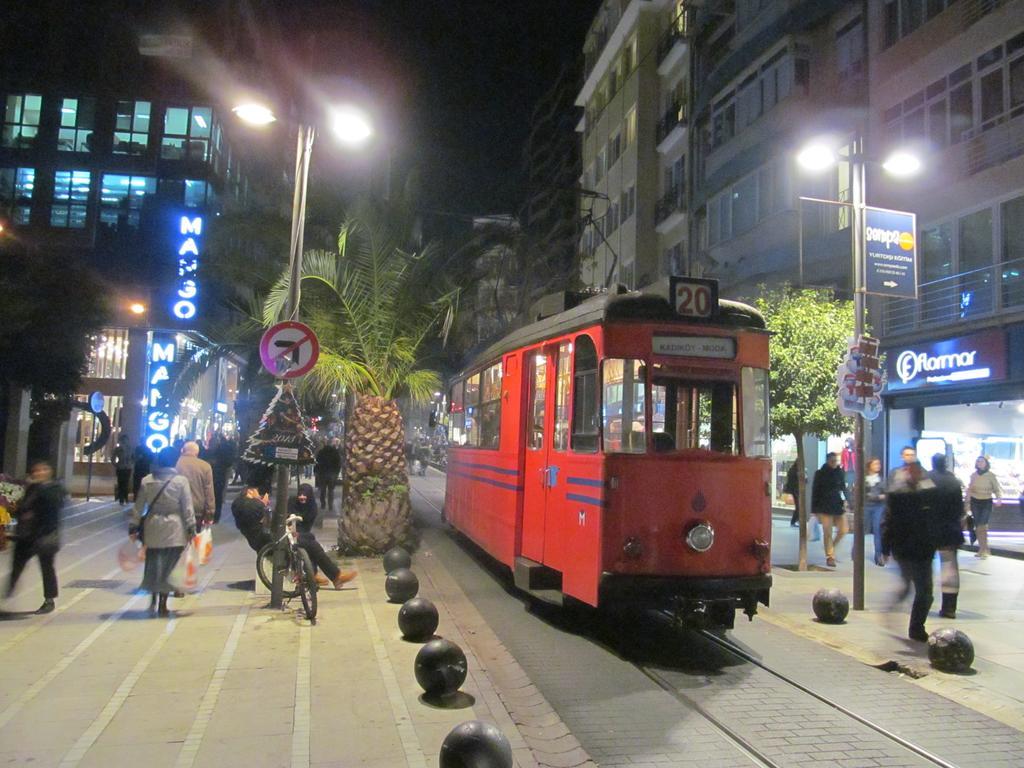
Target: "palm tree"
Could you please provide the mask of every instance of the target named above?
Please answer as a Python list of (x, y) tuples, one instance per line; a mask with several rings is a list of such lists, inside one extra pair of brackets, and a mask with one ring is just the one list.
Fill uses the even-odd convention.
[[(395, 545), (411, 545), (414, 540), (404, 448), (404, 427), (396, 399), (403, 395), (417, 402), (426, 402), (441, 385), (441, 374), (425, 367), (426, 348), (433, 336), (445, 336), (452, 321), (459, 291), (446, 287), (438, 265), (443, 251), (435, 241), (414, 252), (410, 247), (413, 218), (408, 211), (393, 204), (362, 201), (354, 206), (341, 227), (337, 252), (317, 250), (304, 254), (300, 316), (315, 330), (320, 343), (321, 357), (304, 384), (323, 397), (344, 388), (354, 395), (354, 406), (347, 415), (345, 453), (344, 512), (339, 523), (338, 543), (343, 553), (378, 554)], [(263, 309), (265, 325), (280, 318), (290, 286), (287, 272), (273, 285)]]

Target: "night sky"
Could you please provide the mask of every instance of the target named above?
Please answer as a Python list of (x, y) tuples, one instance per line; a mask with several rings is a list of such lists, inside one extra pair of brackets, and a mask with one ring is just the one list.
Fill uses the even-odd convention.
[(411, 165), (420, 168), (428, 205), (470, 214), (514, 212), (522, 195), (521, 170), (522, 149), (529, 131), (528, 119), (535, 103), (554, 82), (561, 68), (581, 59), (582, 41), (600, 0), (517, 0), (501, 3), (490, 0), (354, 0), (327, 2), (306, 1), (282, 4), (282, 42), (291, 50), (298, 48), (316, 70), (354, 77), (379, 107), (398, 170)]

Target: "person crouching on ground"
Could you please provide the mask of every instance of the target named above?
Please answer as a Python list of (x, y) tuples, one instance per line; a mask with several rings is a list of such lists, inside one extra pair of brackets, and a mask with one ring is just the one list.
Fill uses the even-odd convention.
[(144, 573), (141, 588), (151, 593), (150, 610), (155, 608), (159, 599), (158, 614), (163, 617), (170, 615), (167, 604), (168, 596), (182, 587), (170, 583), (169, 578), (184, 549), (195, 534), (196, 523), (189, 482), (174, 469), (178, 451), (169, 446), (158, 454), (156, 470), (144, 479), (130, 517), (129, 535), (133, 540), (141, 534), (146, 550)]
[(327, 555), (312, 532), (318, 512), (313, 486), (306, 484), (301, 484), (296, 496), (290, 498), (288, 504), (288, 515), (297, 515), (302, 519), (297, 523), (298, 545), (308, 553), (316, 568), (323, 571), (324, 577), (317, 573), (317, 581), (321, 584), (333, 583), (335, 589), (340, 589), (342, 585), (354, 579), (357, 575), (357, 571), (341, 571), (334, 561)]
[(933, 585), (932, 564), (936, 549), (931, 520), (935, 498), (935, 486), (916, 459), (916, 451), (908, 447), (901, 452), (905, 464), (892, 474), (882, 524), (882, 546), (885, 557), (894, 556), (899, 566), (903, 585), (892, 607), (906, 599), (913, 587), (914, 597), (907, 636), (916, 641), (927, 641), (928, 637), (925, 624), (933, 599)]
[[(845, 517), (847, 493), (844, 471), (840, 466), (838, 453), (827, 453), (826, 461), (815, 473), (812, 491), (812, 510), (818, 517), (823, 528), (823, 542), (827, 566), (836, 566), (835, 549), (848, 530)], [(833, 526), (837, 532), (833, 540)]]
[(936, 497), (932, 519), (935, 543), (940, 557), (940, 586), (942, 597), (940, 616), (951, 619), (955, 619), (959, 590), (959, 572), (957, 554), (959, 547), (963, 545), (962, 515), (963, 511), (963, 487), (961, 481), (947, 469), (946, 455), (936, 453), (932, 458), (933, 471), (930, 476), (936, 487)]
[(53, 480), (53, 468), (46, 462), (36, 462), (31, 466), (25, 493), (18, 505), (15, 513), (18, 520), (17, 532), (7, 593), (8, 597), (12, 594), (24, 568), (33, 555), (38, 557), (43, 580), (44, 602), (35, 613), (44, 614), (55, 611), (55, 600), (58, 595), (58, 582), (54, 563), (59, 547), (60, 512), (64, 504), (65, 492), (60, 483)]
[(272, 542), (273, 538), (266, 526), (269, 515), (269, 497), (265, 496), (261, 497), (257, 486), (248, 486), (236, 497), (231, 506), (231, 510), (237, 527), (253, 550), (258, 553), (266, 545)]

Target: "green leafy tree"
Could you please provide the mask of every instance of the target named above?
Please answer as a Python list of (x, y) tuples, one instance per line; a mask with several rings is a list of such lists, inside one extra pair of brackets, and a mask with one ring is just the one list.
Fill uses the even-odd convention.
[[(411, 506), (404, 452), (404, 427), (396, 399), (403, 395), (415, 402), (427, 402), (442, 385), (439, 373), (427, 367), (428, 342), (450, 329), (458, 292), (447, 287), (438, 265), (444, 258), (443, 249), (434, 241), (417, 251), (410, 249), (414, 219), (406, 207), (363, 200), (353, 206), (341, 228), (337, 251), (309, 251), (303, 261), (300, 318), (314, 329), (321, 345), (320, 359), (303, 384), (324, 397), (345, 388), (354, 396), (353, 408), (347, 413), (344, 486), (344, 513), (339, 523), (339, 548), (346, 553), (377, 554), (396, 544), (412, 544)], [(286, 303), (290, 280), (287, 271), (272, 288), (264, 307), (264, 324), (278, 321)]]
[[(770, 344), (770, 367), (771, 424), (773, 437), (792, 435), (796, 441), (800, 500), (806, 499), (804, 436), (837, 434), (849, 429), (850, 420), (840, 415), (837, 405), (837, 367), (845, 354), (854, 323), (853, 305), (850, 301), (836, 299), (832, 291), (819, 289), (795, 289), (785, 287), (774, 290), (763, 289), (755, 304), (766, 318), (768, 328), (773, 334)], [(800, 505), (800, 523), (799, 570), (807, 570), (807, 504)]]

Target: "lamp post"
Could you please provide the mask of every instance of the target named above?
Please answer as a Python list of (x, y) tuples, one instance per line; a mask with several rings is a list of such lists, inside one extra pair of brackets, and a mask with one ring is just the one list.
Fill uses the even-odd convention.
[[(854, 298), (854, 340), (857, 344), (864, 334), (865, 296), (865, 221), (866, 199), (866, 164), (868, 160), (865, 154), (863, 135), (858, 135), (852, 144), (848, 158), (851, 176), (851, 224), (853, 231), (851, 274)], [(864, 610), (865, 574), (864, 527), (864, 468), (865, 418), (862, 412), (854, 416), (855, 467), (854, 474), (853, 610)], [(798, 155), (798, 163), (808, 171), (822, 171), (833, 166), (837, 160), (835, 151), (826, 142), (816, 142), (806, 146)], [(907, 151), (895, 151), (881, 165), (886, 172), (894, 176), (910, 176), (920, 171), (921, 163), (915, 155)], [(846, 205), (838, 201), (818, 201), (833, 204)]]
[[(299, 314), (304, 232), (309, 168), (312, 149), (317, 129), (310, 123), (301, 120), (297, 125), (297, 139), (289, 259), (289, 290), (284, 310), (286, 319), (296, 320)], [(357, 146), (366, 141), (372, 134), (370, 123), (360, 111), (349, 105), (327, 110), (327, 118), (337, 138), (346, 145)], [(271, 527), (276, 540), (283, 535), (288, 503), (289, 465), (281, 464), (277, 469), (275, 481), (276, 492)], [(232, 111), (244, 122), (257, 126), (266, 126), (276, 121), (273, 111), (265, 105), (257, 102), (248, 102), (236, 106)], [(282, 605), (284, 552), (279, 549), (275, 554), (270, 607), (279, 609)]]

